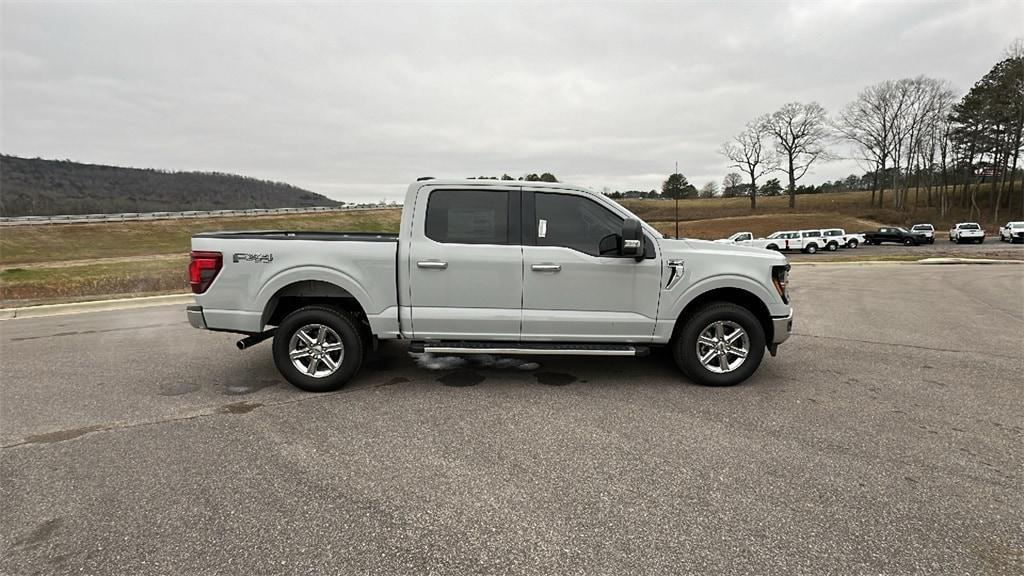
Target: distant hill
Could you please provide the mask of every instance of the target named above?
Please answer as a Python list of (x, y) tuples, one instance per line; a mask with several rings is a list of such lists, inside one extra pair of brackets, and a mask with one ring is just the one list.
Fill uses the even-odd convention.
[(328, 206), (344, 204), (316, 193), (286, 184), (224, 173), (178, 172), (87, 164), (65, 161), (22, 158), (0, 154), (0, 215), (5, 216), (204, 210)]

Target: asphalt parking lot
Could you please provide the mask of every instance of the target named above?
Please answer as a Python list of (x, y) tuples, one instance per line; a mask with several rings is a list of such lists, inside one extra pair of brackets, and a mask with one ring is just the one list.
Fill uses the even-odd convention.
[(354, 383), (337, 394), (311, 395), (292, 389), (275, 374), (267, 344), (239, 353), (231, 335), (193, 331), (178, 306), (0, 322), (0, 574), (668, 574), (1022, 574), (1024, 558), (1024, 266), (824, 265), (793, 267), (796, 333), (746, 384), (724, 390), (688, 384), (662, 352), (640, 359), (537, 357), (531, 367), (501, 361), (461, 363), (439, 371), (422, 368), (397, 343), (384, 346)]
[(957, 244), (949, 242), (944, 236), (936, 239), (935, 243), (916, 246), (907, 246), (891, 243), (879, 245), (862, 245), (855, 249), (840, 249), (834, 252), (820, 251), (815, 254), (806, 254), (799, 252), (786, 252), (787, 257), (794, 261), (850, 260), (856, 258), (896, 258), (917, 259), (939, 257), (953, 257), (999, 259), (1024, 260), (1024, 244), (1012, 244), (998, 241), (998, 237), (988, 237), (983, 244)]

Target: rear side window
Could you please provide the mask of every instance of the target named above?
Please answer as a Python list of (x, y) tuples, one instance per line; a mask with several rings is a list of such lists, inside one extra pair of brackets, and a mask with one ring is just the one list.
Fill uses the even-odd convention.
[(443, 243), (479, 244), (509, 244), (509, 194), (505, 191), (479, 190), (436, 190), (431, 193), (428, 201), (425, 233), (428, 238)]
[[(538, 246), (558, 246), (570, 248), (596, 257), (601, 255), (602, 240), (609, 236), (616, 236), (621, 234), (623, 219), (596, 202), (580, 196), (549, 193), (535, 193), (536, 227), (536, 241)], [(604, 245), (617, 246), (617, 244), (606, 240)]]
[(806, 238), (816, 237), (820, 237), (820, 233), (818, 232), (804, 232), (803, 235)]

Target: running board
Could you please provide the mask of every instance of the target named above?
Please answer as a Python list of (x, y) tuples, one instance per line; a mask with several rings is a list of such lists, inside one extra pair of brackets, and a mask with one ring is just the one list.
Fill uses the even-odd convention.
[(412, 341), (409, 350), (415, 353), (425, 352), (449, 354), (484, 354), (507, 355), (592, 355), (615, 356), (646, 356), (649, 352), (649, 347), (623, 344), (581, 343), (509, 342), (448, 341)]

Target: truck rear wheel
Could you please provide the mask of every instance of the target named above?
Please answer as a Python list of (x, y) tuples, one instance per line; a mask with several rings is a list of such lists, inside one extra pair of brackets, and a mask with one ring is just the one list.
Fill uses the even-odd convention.
[(354, 319), (346, 312), (326, 306), (309, 305), (292, 312), (279, 325), (273, 341), (273, 357), (279, 372), (292, 384), (300, 389), (312, 392), (323, 392), (337, 390), (349, 381), (359, 370), (363, 356), (363, 342)]
[(765, 336), (763, 327), (754, 314), (742, 306), (724, 302), (715, 302), (707, 305), (700, 309), (686, 321), (672, 344), (673, 357), (682, 371), (696, 383), (707, 386), (729, 386), (739, 384), (751, 376), (759, 366), (765, 351)]
[(852, 249), (856, 249), (858, 246), (858, 242), (856, 239), (852, 239), (847, 243), (847, 247)]

